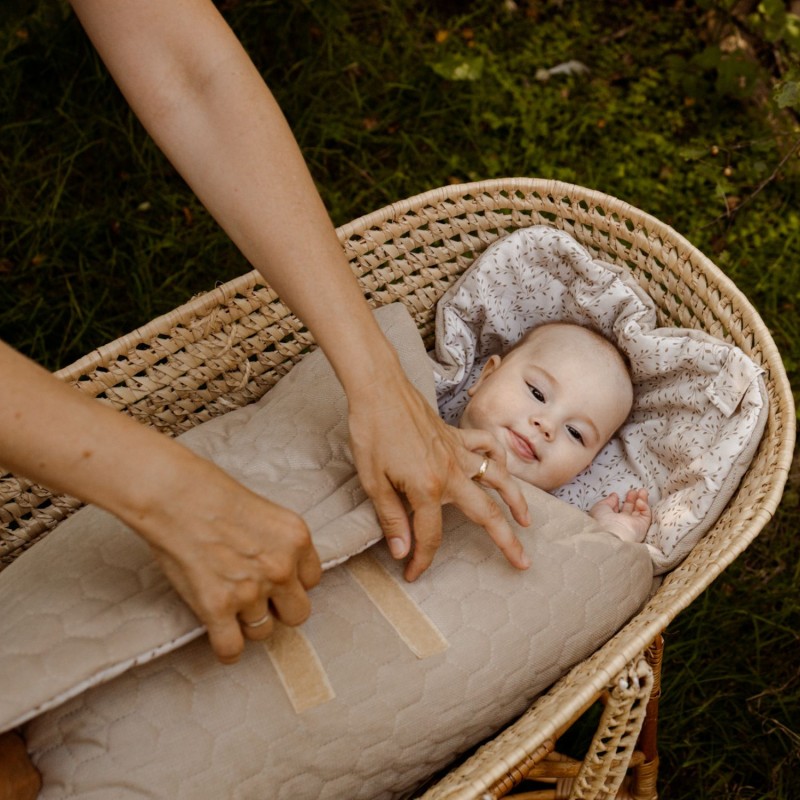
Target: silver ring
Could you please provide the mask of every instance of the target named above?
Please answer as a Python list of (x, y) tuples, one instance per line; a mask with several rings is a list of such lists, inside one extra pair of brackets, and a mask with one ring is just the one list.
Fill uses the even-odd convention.
[(268, 610), (263, 616), (254, 622), (250, 622), (242, 621), (242, 625), (249, 628), (256, 628), (261, 626), (267, 623), (271, 618), (271, 614)]
[(478, 471), (472, 478), (473, 481), (479, 481), (483, 478), (487, 471), (490, 463), (490, 458), (487, 456), (485, 456), (480, 466)]

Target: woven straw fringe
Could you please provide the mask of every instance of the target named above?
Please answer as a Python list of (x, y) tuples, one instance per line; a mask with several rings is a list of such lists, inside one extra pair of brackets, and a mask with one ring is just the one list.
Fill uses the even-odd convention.
[(632, 764), (637, 741), (644, 723), (647, 704), (654, 685), (653, 670), (647, 659), (639, 658), (636, 662), (627, 665), (603, 695), (604, 709), (590, 747), (582, 762), (554, 752), (548, 753), (545, 758), (531, 759), (510, 772), (506, 780), (501, 781), (481, 796), (488, 800), (505, 796), (506, 791), (525, 779), (554, 784), (552, 790), (537, 790), (515, 794), (516, 800), (615, 800), (634, 800), (634, 796), (628, 792), (627, 770)]
[[(766, 431), (749, 472), (716, 525), (680, 566), (671, 573), (643, 610), (600, 650), (565, 676), (517, 722), (424, 797), (479, 798), (518, 765), (547, 754), (562, 727), (588, 706), (632, 664), (636, 664), (653, 639), (742, 552), (771, 517), (781, 497), (793, 454), (795, 417), (790, 387), (775, 344), (760, 317), (735, 285), (698, 250), (665, 224), (617, 199), (592, 190), (552, 181), (518, 178), (445, 187), (399, 202), (342, 226), (337, 233), (368, 300), (374, 307), (396, 301), (406, 304), (428, 346), (432, 345), (436, 301), (488, 245), (518, 228), (544, 223), (568, 232), (596, 256), (627, 268), (658, 306), (659, 324), (699, 329), (738, 345), (764, 368), (771, 409)], [(313, 346), (310, 335), (254, 271), (197, 298), (124, 337), (106, 345), (58, 373), (59, 377), (94, 397), (172, 436), (260, 397)], [(0, 477), (0, 567), (9, 563), (81, 505), (7, 473)], [(599, 797), (581, 789), (580, 797)]]

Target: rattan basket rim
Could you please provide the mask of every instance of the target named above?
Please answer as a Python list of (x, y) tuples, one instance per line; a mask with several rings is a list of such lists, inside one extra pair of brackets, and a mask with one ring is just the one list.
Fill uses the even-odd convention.
[[(747, 324), (755, 333), (762, 351), (762, 356), (774, 378), (775, 391), (783, 412), (784, 438), (779, 444), (781, 451), (779, 470), (786, 470), (779, 492), (776, 488), (769, 513), (776, 509), (793, 459), (796, 421), (793, 396), (780, 353), (765, 323), (745, 295), (707, 256), (673, 228), (646, 212), (618, 198), (590, 188), (550, 179), (523, 177), (507, 177), (438, 187), (390, 204), (339, 226), (335, 231), (343, 245), (347, 240), (419, 209), (449, 201), (455, 201), (469, 194), (508, 192), (536, 193), (547, 196), (567, 196), (574, 200), (587, 202), (609, 214), (616, 214), (641, 226), (647, 232), (673, 244), (689, 255), (707, 279), (728, 300), (733, 302)], [(179, 327), (225, 303), (239, 293), (266, 282), (256, 270), (251, 270), (191, 299), (167, 313), (154, 318), (133, 331), (105, 344), (55, 373), (61, 380), (72, 381), (141, 343)]]
[[(585, 202), (640, 225), (648, 234), (648, 238), (654, 235), (680, 248), (728, 301), (733, 301), (742, 317), (753, 331), (772, 377), (782, 419), (783, 437), (777, 444), (780, 450), (777, 471), (782, 477), (768, 507), (769, 514), (773, 513), (779, 501), (794, 456), (795, 420), (793, 394), (777, 347), (767, 327), (756, 310), (742, 292), (714, 263), (677, 231), (646, 212), (620, 199), (593, 189), (550, 179), (522, 177), (511, 177), (451, 185), (435, 188), (383, 207), (336, 228), (337, 235), (343, 244), (349, 239), (421, 209), (450, 201), (455, 202), (465, 196), (485, 193), (520, 192), (555, 197), (568, 196), (572, 201)], [(225, 303), (239, 293), (266, 282), (256, 270), (252, 270), (191, 299), (167, 313), (159, 316), (125, 335), (105, 344), (55, 373), (62, 380), (71, 381), (156, 336), (166, 334)]]

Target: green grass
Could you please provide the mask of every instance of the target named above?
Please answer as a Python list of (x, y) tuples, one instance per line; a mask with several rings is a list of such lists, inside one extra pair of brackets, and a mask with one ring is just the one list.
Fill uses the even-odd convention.
[[(800, 366), (800, 185), (796, 153), (781, 164), (800, 136), (794, 117), (770, 117), (763, 102), (697, 61), (712, 39), (708, 3), (521, 2), (512, 14), (501, 0), (402, 2), (398, 0), (227, 0), (222, 9), (266, 77), (289, 119), (333, 218), (337, 225), (387, 203), (453, 181), (520, 175), (550, 177), (593, 187), (626, 200), (672, 225), (710, 256), (747, 294), (773, 332), (795, 387)], [(7, 3), (2, 11), (1, 170), (0, 337), (54, 369), (249, 268), (142, 131), (69, 12), (54, 0)], [(672, 798), (793, 798), (800, 759), (800, 677), (798, 548), (800, 473), (795, 466), (782, 507), (757, 541), (667, 632), (661, 738), (662, 796)], [(574, 58), (586, 63), (590, 73), (537, 80), (536, 71)], [(766, 80), (772, 64), (769, 48), (761, 48), (759, 73)]]

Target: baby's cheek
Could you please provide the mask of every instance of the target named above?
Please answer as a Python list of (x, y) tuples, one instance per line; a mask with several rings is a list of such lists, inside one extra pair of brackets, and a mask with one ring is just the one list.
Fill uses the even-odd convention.
[(485, 419), (486, 415), (482, 411), (480, 404), (473, 399), (465, 408), (459, 422), (459, 427), (463, 429), (478, 429), (489, 430), (485, 424)]

